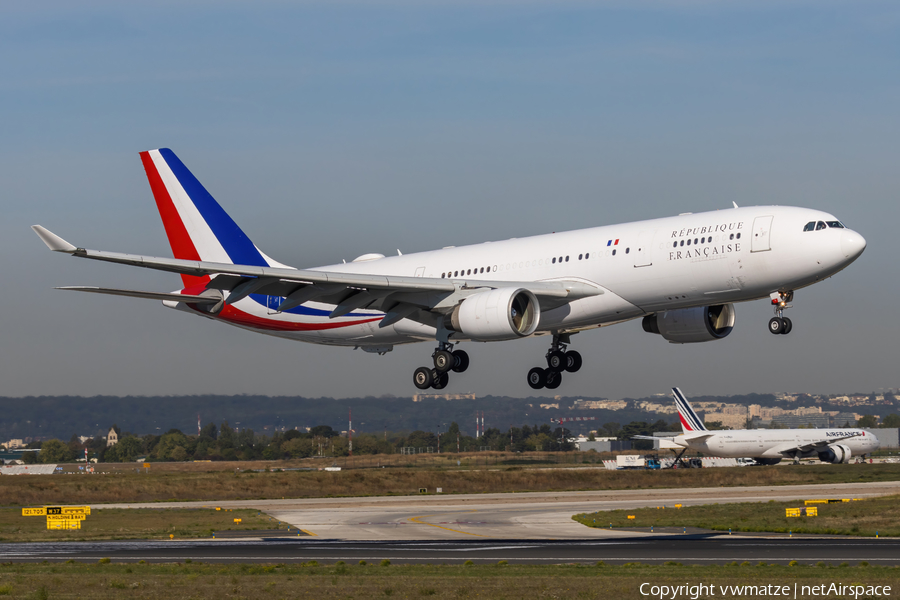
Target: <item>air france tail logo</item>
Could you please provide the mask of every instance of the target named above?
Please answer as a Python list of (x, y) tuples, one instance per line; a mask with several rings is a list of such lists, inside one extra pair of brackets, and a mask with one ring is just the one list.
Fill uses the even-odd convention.
[(672, 388), (673, 394), (679, 414), (682, 425), (685, 431), (706, 431), (707, 429), (698, 415), (694, 412), (689, 403), (679, 388)]

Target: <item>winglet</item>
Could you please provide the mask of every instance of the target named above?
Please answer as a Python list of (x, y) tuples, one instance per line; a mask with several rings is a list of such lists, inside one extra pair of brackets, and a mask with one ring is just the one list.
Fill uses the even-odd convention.
[(49, 249), (56, 252), (73, 253), (77, 250), (77, 247), (71, 244), (40, 225), (33, 225), (32, 228)]

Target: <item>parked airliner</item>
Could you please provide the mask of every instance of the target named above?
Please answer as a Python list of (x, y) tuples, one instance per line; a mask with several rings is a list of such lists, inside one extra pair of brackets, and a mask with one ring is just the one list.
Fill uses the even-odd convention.
[(150, 292), (79, 286), (64, 289), (161, 300), (164, 305), (257, 332), (307, 342), (354, 347), (383, 355), (399, 344), (436, 340), (431, 366), (415, 369), (414, 384), (421, 389), (446, 387), (450, 371), (465, 372), (469, 356), (455, 345), (465, 341), (492, 342), (542, 335), (551, 336), (545, 367), (531, 368), (526, 379), (533, 389), (559, 387), (563, 372), (577, 372), (583, 363), (579, 352), (567, 348), (576, 332), (640, 318), (644, 329), (676, 344), (714, 341), (730, 335), (736, 319), (733, 303), (762, 299), (770, 301), (776, 314), (767, 324), (773, 334), (789, 334), (794, 324), (783, 314), (797, 290), (834, 275), (858, 258), (867, 245), (863, 237), (826, 212), (804, 208), (776, 206), (744, 207), (607, 226), (403, 255), (364, 254), (351, 262), (299, 270), (268, 257), (244, 233), (170, 149), (141, 152), (141, 158), (175, 258), (153, 257), (83, 249), (36, 225), (32, 227), (51, 250), (75, 256), (179, 273), (184, 287), (174, 292)]
[(769, 465), (778, 464), (783, 458), (790, 458), (797, 462), (802, 458), (817, 457), (820, 461), (830, 463), (849, 463), (852, 455), (863, 456), (881, 447), (877, 437), (868, 431), (856, 428), (828, 429), (774, 429), (709, 431), (679, 388), (672, 388), (673, 395), (684, 434), (669, 438), (655, 438), (647, 436), (634, 436), (638, 439), (661, 440), (660, 448), (692, 450), (722, 457), (750, 457), (760, 464)]

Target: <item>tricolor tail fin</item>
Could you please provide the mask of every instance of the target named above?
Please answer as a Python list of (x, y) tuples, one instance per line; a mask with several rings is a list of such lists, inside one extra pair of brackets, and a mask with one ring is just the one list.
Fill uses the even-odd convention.
[(678, 411), (683, 431), (685, 434), (698, 431), (708, 431), (702, 420), (693, 409), (684, 395), (679, 388), (675, 387), (672, 390)]
[[(144, 151), (140, 155), (175, 258), (254, 266), (286, 267), (262, 253), (174, 153), (169, 148)], [(186, 287), (207, 283), (208, 278), (182, 275)]]

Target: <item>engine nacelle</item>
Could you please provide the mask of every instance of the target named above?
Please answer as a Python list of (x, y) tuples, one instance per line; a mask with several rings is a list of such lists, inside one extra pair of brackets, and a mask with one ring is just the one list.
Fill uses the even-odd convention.
[(735, 320), (735, 313), (733, 304), (728, 304), (672, 310), (643, 317), (642, 326), (646, 332), (658, 334), (671, 343), (676, 343), (680, 344), (712, 341), (726, 337), (732, 331)]
[(838, 444), (829, 447), (824, 451), (818, 453), (818, 457), (820, 461), (835, 464), (846, 464), (850, 462), (851, 456), (851, 449), (845, 445)]
[(444, 326), (449, 330), (461, 333), (474, 341), (498, 341), (514, 339), (531, 335), (536, 329), (539, 323), (540, 311), (539, 303), (533, 293), (526, 289), (518, 288), (499, 288), (474, 294), (466, 298), (454, 308), (452, 312), (444, 318)]

